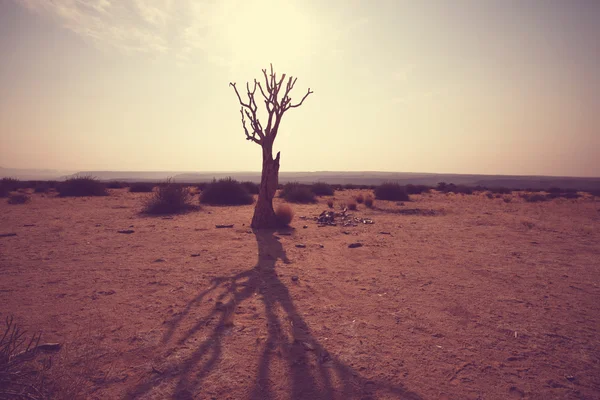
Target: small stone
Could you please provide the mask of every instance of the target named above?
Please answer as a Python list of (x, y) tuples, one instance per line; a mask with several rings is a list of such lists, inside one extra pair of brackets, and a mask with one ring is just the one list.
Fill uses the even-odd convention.
[(234, 224), (229, 224), (231, 225), (216, 225), (216, 228), (233, 228), (234, 226)]
[(198, 253), (193, 253), (195, 254), (191, 254), (191, 257), (198, 257), (201, 255)]
[(298, 248), (306, 248), (306, 245), (304, 244), (296, 244), (295, 247)]
[(4, 234), (0, 234), (0, 237), (8, 237), (17, 236), (17, 234), (15, 233), (2, 233)]
[(303, 229), (307, 229), (308, 227), (309, 226), (305, 225), (304, 224)]
[(357, 243), (352, 243), (347, 246), (350, 248), (356, 248), (361, 247), (364, 245), (361, 243), (355, 242)]
[(292, 275), (291, 280), (295, 282), (298, 281), (299, 277), (298, 279), (298, 276), (293, 276)]
[(161, 262), (165, 262), (165, 259), (161, 258), (159, 258), (153, 261), (156, 263)]
[(119, 230), (118, 233), (127, 234), (131, 234), (135, 232), (134, 230), (128, 229), (126, 230)]
[(324, 245), (323, 244), (319, 244), (320, 249), (321, 248), (324, 248)]
[(382, 231), (378, 233), (381, 233), (379, 234), (387, 235), (391, 235), (391, 233), (390, 232)]

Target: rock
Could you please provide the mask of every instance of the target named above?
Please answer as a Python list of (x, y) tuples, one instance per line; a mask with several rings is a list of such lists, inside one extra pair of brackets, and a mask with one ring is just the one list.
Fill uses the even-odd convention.
[(321, 248), (324, 248), (324, 245), (323, 244), (319, 244), (320, 249)]
[(308, 227), (309, 226), (305, 225), (304, 224), (303, 229), (307, 229)]
[(391, 233), (390, 232), (382, 231), (378, 233), (381, 233), (379, 234), (387, 235), (391, 235)]
[(17, 234), (15, 233), (2, 233), (4, 234), (0, 234), (0, 237), (8, 237), (17, 236)]
[(306, 248), (306, 245), (304, 244), (296, 244), (295, 247), (298, 248)]
[(216, 225), (216, 228), (233, 228), (234, 226), (234, 224), (229, 224), (231, 225)]
[(201, 255), (198, 253), (193, 253), (195, 254), (191, 254), (191, 257), (198, 257)]
[(134, 230), (128, 229), (126, 230), (119, 230), (118, 233), (127, 234), (131, 234), (135, 232)]
[(361, 243), (355, 242), (357, 243), (352, 243), (347, 246), (350, 248), (356, 248), (361, 247), (364, 245)]
[(351, 233), (348, 231), (343, 231), (342, 233), (346, 235), (349, 235)]
[(153, 261), (154, 262), (156, 263), (161, 262), (165, 262), (165, 259), (159, 258)]
[(291, 280), (295, 282), (298, 281), (299, 277), (298, 279), (298, 276), (293, 276), (292, 275)]
[(27, 227), (35, 227), (35, 224), (25, 224), (22, 226)]

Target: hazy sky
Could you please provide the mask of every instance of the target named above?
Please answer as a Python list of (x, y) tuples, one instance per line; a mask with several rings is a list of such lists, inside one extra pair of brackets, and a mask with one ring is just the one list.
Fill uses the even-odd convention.
[(242, 85), (260, 75), (271, 61), (276, 70), (299, 77), (292, 97), (299, 100), (309, 86), (314, 92), (302, 107), (290, 110), (284, 117), (275, 147), (282, 152), (282, 171), (352, 170), (583, 176), (600, 176), (600, 0), (448, 0), (444, 1), (358, 0), (0, 0), (0, 167), (80, 170), (157, 170), (206, 171), (261, 170), (260, 147), (245, 140), (239, 117), (239, 106), (229, 81)]

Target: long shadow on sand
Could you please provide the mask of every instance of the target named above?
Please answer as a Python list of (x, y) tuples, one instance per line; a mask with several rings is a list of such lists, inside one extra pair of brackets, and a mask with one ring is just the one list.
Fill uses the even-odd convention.
[[(258, 369), (253, 387), (248, 389), (248, 398), (254, 400), (270, 400), (275, 398), (270, 382), (269, 371), (275, 349), (280, 349), (279, 359), (283, 359), (287, 365), (290, 384), (288, 397), (295, 400), (306, 399), (322, 400), (329, 399), (368, 399), (383, 396), (387, 398), (417, 400), (420, 396), (401, 387), (384, 382), (369, 380), (331, 354), (313, 336), (308, 326), (295, 306), (288, 289), (277, 276), (275, 265), (279, 258), (287, 264), (288, 260), (282, 245), (272, 231), (255, 231), (258, 248), (258, 261), (255, 267), (235, 275), (214, 278), (211, 286), (188, 303), (183, 311), (173, 319), (162, 339), (162, 345), (169, 343), (175, 334), (180, 335), (180, 325), (193, 309), (213, 292), (220, 291), (212, 310), (182, 335), (177, 343), (182, 344), (214, 319), (218, 321), (206, 339), (188, 356), (182, 359), (167, 372), (141, 383), (130, 392), (128, 398), (134, 398), (148, 393), (154, 388), (166, 382), (174, 382), (173, 398), (180, 399), (195, 398), (193, 394), (199, 391), (203, 379), (215, 368), (221, 356), (223, 339), (231, 327), (236, 306), (256, 293), (262, 294), (268, 330), (266, 342), (258, 364)], [(285, 328), (275, 311), (281, 309), (288, 321)], [(291, 332), (284, 332), (289, 324)]]

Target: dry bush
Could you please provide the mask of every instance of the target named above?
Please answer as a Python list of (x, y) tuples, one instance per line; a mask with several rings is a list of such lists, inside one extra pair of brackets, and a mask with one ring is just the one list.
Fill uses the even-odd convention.
[(8, 203), (13, 205), (20, 204), (24, 204), (29, 203), (31, 199), (29, 195), (23, 193), (19, 193), (17, 194), (13, 194), (9, 196)]
[(246, 186), (231, 178), (225, 178), (227, 179), (214, 180), (205, 187), (201, 194), (200, 203), (215, 205), (248, 205), (254, 203), (254, 197), (247, 191)]
[(47, 397), (43, 391), (42, 384), (38, 378), (39, 372), (35, 369), (33, 364), (28, 362), (35, 354), (36, 349), (40, 339), (40, 335), (36, 334), (29, 336), (13, 322), (13, 316), (8, 316), (5, 321), (5, 327), (2, 333), (0, 333), (0, 399), (34, 399)]
[(418, 194), (427, 193), (433, 188), (425, 185), (418, 185), (408, 184), (405, 186), (405, 190), (407, 194)]
[(290, 206), (285, 204), (280, 204), (275, 211), (275, 213), (278, 219), (282, 226), (288, 226), (291, 222), (293, 219), (294, 214), (293, 211)]
[(249, 193), (254, 195), (258, 195), (260, 190), (260, 186), (256, 183), (249, 181), (244, 181), (246, 182), (242, 182), (241, 184), (248, 192)]
[(317, 182), (312, 184), (311, 189), (314, 194), (318, 196), (330, 196), (334, 195), (334, 190), (332, 186), (326, 183), (322, 182)]
[(365, 197), (364, 202), (365, 206), (369, 207), (367, 208), (372, 208), (374, 203), (374, 199), (372, 195), (369, 194)]
[(73, 197), (96, 196), (106, 196), (109, 194), (104, 183), (100, 181), (96, 178), (91, 176), (79, 176), (77, 177), (71, 178), (63, 182), (59, 183), (58, 188), (59, 195), (62, 197)]
[(8, 192), (15, 191), (20, 188), (21, 188), (21, 183), (18, 179), (7, 177), (0, 179), (0, 187), (4, 187)]
[(0, 198), (5, 198), (9, 196), (10, 192), (7, 188), (1, 185), (0, 186)]
[(527, 202), (533, 203), (538, 202), (544, 202), (549, 200), (547, 196), (546, 196), (542, 194), (536, 193), (534, 194), (523, 194), (521, 197)]
[(334, 201), (332, 199), (328, 199), (327, 202), (327, 204), (329, 208), (333, 208), (334, 206)]
[(191, 204), (191, 197), (188, 188), (178, 184), (172, 183), (170, 178), (167, 181), (159, 185), (158, 189), (146, 202), (142, 213), (154, 215), (175, 214), (198, 210), (200, 207)]
[(356, 211), (357, 209), (357, 203), (355, 201), (351, 200), (347, 203), (347, 207), (349, 210)]
[(508, 196), (504, 196), (503, 199), (504, 203), (510, 203), (512, 201), (512, 197)]
[(284, 198), (287, 201), (293, 203), (301, 203), (305, 204), (310, 203), (315, 203), (316, 201), (315, 194), (312, 192), (311, 187), (296, 182), (292, 182), (284, 185), (280, 193), (280, 197)]
[(355, 199), (358, 204), (362, 204), (364, 201), (364, 197), (362, 193), (358, 194), (355, 198)]
[(404, 201), (410, 201), (409, 197), (404, 188), (404, 187), (394, 182), (386, 182), (388, 183), (383, 183), (375, 188), (375, 197), (381, 200)]
[(135, 182), (137, 183), (132, 183), (129, 188), (129, 191), (135, 193), (150, 193), (154, 191), (155, 184), (150, 182)]
[(129, 186), (126, 182), (118, 181), (110, 181), (112, 182), (108, 182), (106, 186), (110, 189), (118, 189), (125, 188)]

